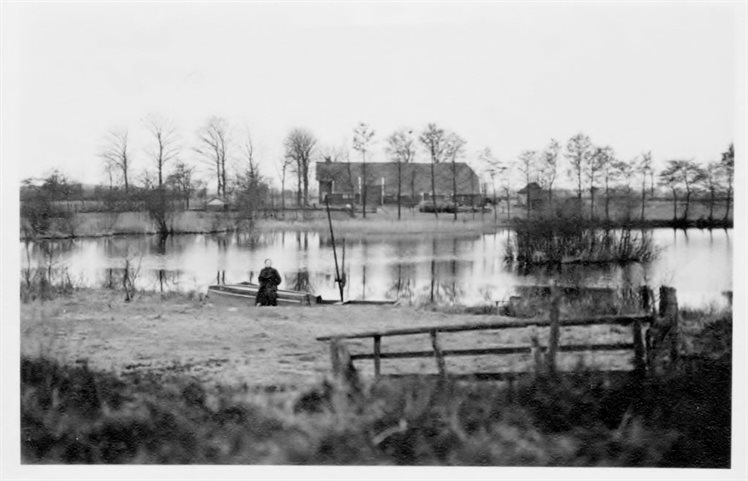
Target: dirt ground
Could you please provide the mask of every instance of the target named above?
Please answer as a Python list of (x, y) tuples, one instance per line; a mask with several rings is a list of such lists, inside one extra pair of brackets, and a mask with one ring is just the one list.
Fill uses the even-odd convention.
[[(71, 296), (44, 302), (34, 302), (21, 305), (21, 353), (27, 355), (46, 355), (68, 362), (88, 362), (91, 367), (122, 373), (147, 371), (164, 374), (175, 373), (193, 375), (203, 382), (230, 385), (297, 387), (319, 382), (330, 371), (328, 344), (314, 340), (318, 336), (403, 327), (470, 323), (501, 319), (496, 316), (453, 314), (396, 306), (374, 306), (254, 307), (239, 301), (209, 298), (192, 298), (176, 295), (163, 299), (157, 294), (142, 294), (127, 304), (121, 293), (107, 290), (79, 290)], [(443, 349), (528, 345), (532, 328), (445, 334), (441, 340)], [(449, 372), (516, 370), (530, 367), (529, 355), (446, 358)], [(629, 342), (630, 336), (628, 328), (562, 328), (561, 342)], [(629, 365), (630, 353), (566, 354), (559, 364), (572, 366), (582, 362), (586, 365), (604, 363), (618, 369)], [(383, 360), (382, 373), (418, 373), (435, 372), (434, 359), (426, 358), (417, 360)], [(383, 338), (382, 352), (405, 350), (430, 350), (428, 335)], [(349, 342), (351, 352), (372, 352), (371, 339)], [(372, 376), (371, 361), (356, 361), (363, 376)], [(543, 345), (547, 335), (540, 328), (537, 332)]]

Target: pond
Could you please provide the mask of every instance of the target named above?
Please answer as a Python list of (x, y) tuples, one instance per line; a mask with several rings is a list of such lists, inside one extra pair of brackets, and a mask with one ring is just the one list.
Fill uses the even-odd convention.
[[(338, 261), (345, 264), (346, 283), (344, 293), (346, 299), (399, 299), (412, 304), (425, 303), (477, 305), (507, 299), (517, 285), (546, 284), (554, 279), (560, 283), (603, 287), (636, 286), (646, 283), (653, 286), (668, 285), (677, 288), (680, 305), (694, 307), (725, 303), (723, 291), (732, 290), (732, 230), (692, 230), (654, 229), (651, 235), (660, 252), (657, 259), (645, 265), (595, 267), (576, 265), (553, 270), (539, 269), (529, 273), (520, 273), (504, 262), (505, 245), (510, 234), (508, 230), (473, 236), (381, 236), (365, 239), (338, 239)], [(130, 236), (51, 241), (21, 246), (21, 265), (48, 269), (56, 275), (68, 275), (76, 285), (89, 287), (120, 286), (126, 258), (137, 271), (136, 287), (149, 290), (206, 292), (208, 286), (219, 282), (232, 283), (255, 280), (265, 258), (270, 258), (284, 278), (281, 288), (307, 288), (326, 299), (339, 299), (330, 236), (311, 232), (281, 231), (208, 235), (183, 235), (170, 237), (163, 246), (152, 236)]]

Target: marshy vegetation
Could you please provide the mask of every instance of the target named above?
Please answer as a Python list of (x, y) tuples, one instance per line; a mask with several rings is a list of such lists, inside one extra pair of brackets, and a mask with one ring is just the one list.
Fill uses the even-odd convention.
[(657, 254), (657, 250), (648, 231), (635, 229), (628, 225), (615, 228), (604, 226), (577, 216), (557, 215), (525, 220), (516, 219), (513, 225), (512, 238), (506, 244), (505, 260), (515, 263), (521, 268), (538, 265), (585, 264), (599, 264), (641, 262), (647, 262), (653, 260)]

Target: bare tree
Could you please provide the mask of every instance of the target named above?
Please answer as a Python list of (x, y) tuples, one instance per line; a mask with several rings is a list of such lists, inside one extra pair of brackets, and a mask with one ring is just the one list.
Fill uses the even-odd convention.
[(577, 195), (580, 209), (582, 202), (582, 195), (583, 185), (582, 178), (584, 167), (588, 162), (592, 154), (592, 145), (589, 137), (580, 132), (568, 140), (565, 155), (570, 163), (570, 169), (569, 173), (571, 177), (575, 179), (577, 187)]
[(237, 176), (237, 206), (238, 210), (250, 223), (254, 221), (258, 208), (262, 206), (269, 190), (269, 186), (260, 172), (259, 165), (256, 156), (256, 152), (250, 132), (247, 130), (242, 147), (243, 160), (244, 160), (242, 171)]
[(222, 118), (214, 116), (208, 119), (206, 123), (198, 132), (198, 145), (194, 150), (201, 155), (206, 162), (214, 168), (215, 175), (217, 183), (216, 194), (226, 203), (228, 203), (227, 186), (228, 175), (227, 174), (227, 163), (229, 155), (230, 142), (229, 135), (229, 127), (227, 121)]
[(703, 170), (704, 175), (702, 179), (704, 186), (709, 193), (709, 217), (708, 217), (710, 224), (714, 219), (713, 214), (716, 197), (716, 194), (719, 188), (722, 175), (722, 166), (720, 162), (709, 162)]
[(285, 193), (285, 187), (286, 183), (287, 175), (289, 171), (293, 166), (293, 159), (284, 154), (280, 161), (280, 170), (276, 165), (276, 171), (279, 175), (281, 186), (281, 211), (285, 212), (286, 207), (285, 202), (286, 198)]
[(104, 143), (98, 155), (105, 161), (107, 170), (110, 180), (110, 187), (112, 183), (112, 177), (113, 171), (118, 171), (122, 179), (125, 193), (129, 193), (129, 173), (128, 134), (128, 130), (111, 130), (105, 137)]
[(697, 163), (692, 160), (687, 160), (682, 170), (682, 181), (686, 191), (686, 204), (683, 219), (687, 221), (689, 217), (689, 208), (692, 194), (703, 180), (705, 174), (703, 169)]
[(501, 184), (504, 194), (507, 207), (507, 220), (511, 220), (511, 200), (512, 180), (513, 172), (517, 167), (516, 162), (508, 161), (510, 162), (504, 162), (499, 164), (499, 171)]
[(186, 210), (190, 208), (190, 199), (196, 188), (196, 184), (193, 176), (195, 169), (193, 166), (189, 166), (179, 159), (175, 164), (174, 171), (167, 177), (167, 184), (171, 186), (178, 194), (184, 202)]
[(523, 176), (525, 181), (526, 199), (526, 216), (528, 220), (531, 215), (531, 191), (530, 184), (535, 174), (535, 165), (537, 157), (537, 152), (533, 150), (525, 150), (520, 155), (518, 159), (518, 167)]
[(361, 122), (354, 128), (353, 141), (353, 149), (361, 153), (362, 159), (362, 187), (361, 196), (363, 216), (365, 219), (366, 215), (367, 193), (367, 182), (368, 180), (366, 168), (366, 155), (370, 148), (375, 131), (370, 128), (366, 123)]
[(491, 180), (492, 194), (492, 205), (494, 213), (494, 221), (497, 222), (497, 206), (496, 183), (496, 177), (501, 171), (501, 165), (498, 159), (493, 154), (490, 147), (485, 147), (478, 155), (479, 160), (482, 165), (482, 170), (488, 175)]
[(677, 220), (677, 190), (680, 186), (686, 191), (686, 202), (682, 220), (687, 222), (689, 215), (690, 200), (694, 189), (703, 179), (704, 175), (703, 171), (693, 160), (669, 160), (664, 170), (660, 173), (660, 177), (663, 184), (671, 188), (673, 195), (673, 208), (674, 220)]
[(541, 154), (541, 163), (538, 176), (541, 186), (548, 189), (548, 196), (549, 206), (552, 202), (553, 198), (553, 186), (557, 178), (558, 166), (558, 157), (561, 147), (558, 141), (552, 138)]
[(446, 135), (444, 130), (440, 128), (434, 123), (429, 123), (419, 138), (420, 142), (424, 145), (430, 155), (431, 161), (430, 169), (431, 177), (431, 195), (435, 217), (438, 218), (438, 209), (436, 200), (435, 183), (435, 165), (441, 162), (446, 146)]
[(649, 176), (650, 180), (650, 191), (653, 191), (653, 186), (652, 177), (654, 169), (653, 170), (651, 150), (642, 154), (640, 159), (636, 166), (636, 170), (641, 174), (641, 220), (643, 223), (645, 216), (646, 194), (646, 181)]
[(727, 222), (728, 220), (732, 203), (734, 175), (734, 144), (730, 143), (727, 151), (722, 154), (721, 162), (724, 178), (727, 188), (727, 197), (726, 208), (724, 216), (724, 221)]
[(317, 143), (316, 139), (310, 131), (302, 128), (295, 128), (288, 133), (284, 143), (285, 151), (285, 156), (292, 161), (296, 171), (298, 185), (297, 196), (297, 205), (306, 207), (308, 203), (309, 168), (313, 152)]
[(148, 152), (155, 168), (155, 189), (149, 189), (146, 193), (146, 205), (151, 217), (156, 223), (162, 240), (165, 240), (169, 232), (168, 223), (171, 216), (171, 211), (167, 202), (167, 193), (165, 186), (166, 166), (177, 158), (179, 149), (176, 129), (170, 121), (161, 117), (151, 116), (144, 121), (151, 138), (151, 146)]
[(613, 149), (609, 146), (604, 147), (596, 147), (590, 156), (586, 160), (584, 167), (587, 182), (589, 187), (590, 197), (590, 219), (595, 220), (594, 200), (597, 180), (604, 168), (608, 168), (614, 160), (614, 154)]
[(388, 137), (386, 150), (390, 157), (397, 166), (397, 219), (401, 220), (402, 177), (402, 172), (403, 166), (412, 162), (415, 156), (415, 138), (411, 129), (402, 129), (395, 132)]
[(452, 181), (453, 221), (457, 220), (458, 207), (457, 200), (457, 183), (456, 160), (462, 154), (466, 141), (454, 132), (447, 135), (445, 151), (445, 158), (451, 160), (452, 174)]
[(247, 174), (254, 177), (259, 177), (259, 165), (256, 156), (256, 151), (252, 137), (250, 132), (247, 129), (242, 146), (242, 151), (244, 163), (244, 169)]
[[(632, 168), (630, 164), (619, 160), (611, 155), (605, 158), (603, 162), (600, 166), (601, 173), (603, 178), (605, 197), (604, 209), (606, 222), (610, 222), (610, 211), (611, 189), (611, 184), (617, 184), (621, 181), (625, 181), (631, 176)], [(627, 213), (627, 218), (631, 214)], [(628, 192), (628, 188), (625, 190)]]

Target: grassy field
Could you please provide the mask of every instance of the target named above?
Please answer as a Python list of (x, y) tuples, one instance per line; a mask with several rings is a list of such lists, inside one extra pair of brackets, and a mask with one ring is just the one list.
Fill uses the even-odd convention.
[[(384, 380), (376, 382), (363, 364), (361, 386), (348, 389), (328, 380), (327, 346), (314, 340), (314, 336), (377, 328), (479, 321), (481, 317), (387, 306), (331, 306), (304, 308), (260, 308), (216, 303), (199, 297), (143, 295), (126, 304), (119, 293), (108, 291), (76, 291), (70, 296), (22, 305), (21, 420), (22, 458), (27, 463), (176, 463), (465, 465), (482, 466), (619, 466), (728, 467), (730, 463), (730, 378), (731, 317), (729, 313), (683, 312), (684, 349), (710, 354), (689, 369), (638, 381), (634, 378), (611, 378), (579, 368), (559, 379), (529, 377), (511, 387), (500, 383), (435, 383), (426, 379)], [(445, 339), (445, 348), (527, 342), (525, 328), (511, 337), (470, 336)], [(612, 330), (582, 333), (563, 329), (562, 343), (593, 337), (598, 343), (631, 334)], [(384, 364), (384, 372), (429, 371), (429, 366)], [(383, 351), (418, 348), (423, 339), (402, 346), (383, 342)], [(499, 370), (525, 361), (515, 358), (510, 366), (481, 366)], [(570, 358), (561, 364), (571, 369), (580, 359)], [(586, 362), (621, 362), (597, 358)], [(448, 358), (450, 371), (460, 368)], [(359, 345), (353, 351), (371, 347)]]
[[(288, 386), (296, 387), (321, 381), (330, 368), (327, 345), (314, 339), (319, 336), (398, 327), (468, 323), (482, 319), (474, 315), (395, 306), (333, 306), (259, 308), (240, 302), (176, 295), (163, 299), (157, 294), (140, 294), (132, 303), (123, 302), (123, 293), (100, 289), (74, 291), (73, 295), (44, 302), (33, 302), (21, 305), (22, 354), (33, 356), (42, 353), (69, 364), (84, 359), (93, 367), (119, 373), (140, 372), (183, 372), (210, 383)], [(534, 330), (527, 328), (507, 331), (467, 332), (444, 336), (442, 342), (444, 349), (506, 345), (529, 345), (531, 335), (535, 332), (542, 338), (547, 335), (543, 329)], [(450, 370), (455, 373), (479, 370), (511, 370), (530, 365), (530, 356), (517, 355), (504, 357), (454, 358), (449, 360)], [(592, 328), (563, 328), (562, 342), (630, 342), (630, 329), (600, 326)], [(627, 369), (631, 364), (630, 353), (565, 354), (560, 360), (569, 370), (579, 363)], [(432, 359), (383, 361), (383, 370), (388, 373), (437, 372)], [(430, 349), (430, 337), (423, 335), (388, 339), (383, 344), (383, 350)], [(351, 341), (351, 352), (371, 352), (370, 341)], [(372, 374), (372, 364), (361, 362), (360, 368), (364, 377)]]

